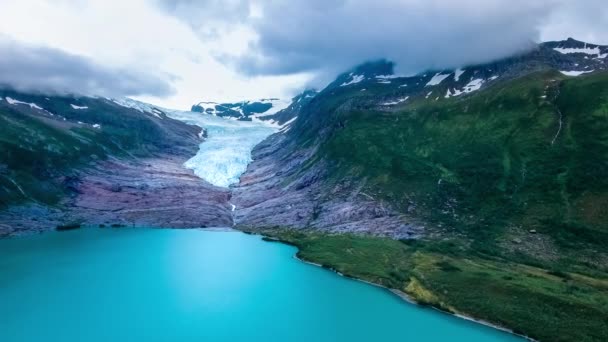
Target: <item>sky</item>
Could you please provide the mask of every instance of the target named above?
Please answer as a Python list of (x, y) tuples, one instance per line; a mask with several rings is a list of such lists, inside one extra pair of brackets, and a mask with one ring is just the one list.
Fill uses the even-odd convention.
[(53, 94), (72, 93), (113, 97), (128, 96), (166, 107), (184, 109), (199, 101), (233, 101), (272, 97), (287, 98), (309, 87), (321, 88), (339, 73), (365, 61), (383, 58), (395, 61), (398, 73), (413, 74), (434, 68), (451, 68), (494, 60), (531, 48), (534, 43), (571, 37), (592, 43), (608, 44), (608, 9), (603, 0), (458, 0), (154, 0), (1, 0), (0, 5), (0, 84), (22, 90)]

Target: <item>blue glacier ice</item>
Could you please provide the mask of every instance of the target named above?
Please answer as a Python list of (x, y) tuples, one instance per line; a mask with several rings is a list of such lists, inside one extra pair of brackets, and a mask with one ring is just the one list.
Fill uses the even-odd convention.
[(207, 138), (200, 144), (198, 153), (184, 164), (186, 168), (191, 169), (198, 176), (212, 184), (221, 187), (228, 187), (232, 184), (238, 183), (240, 177), (252, 160), (251, 153), (253, 147), (270, 135), (278, 131), (277, 127), (258, 121), (235, 121), (211, 115), (186, 111), (166, 110), (167, 116), (202, 128), (207, 131)]

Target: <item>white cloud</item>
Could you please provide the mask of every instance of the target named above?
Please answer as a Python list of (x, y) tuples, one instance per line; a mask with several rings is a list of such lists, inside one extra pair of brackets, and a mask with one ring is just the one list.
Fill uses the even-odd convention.
[(284, 97), (292, 95), (293, 91), (310, 77), (304, 74), (272, 77), (254, 77), (242, 76), (213, 57), (217, 54), (243, 52), (250, 37), (244, 28), (224, 32), (222, 36), (210, 37), (206, 41), (185, 22), (169, 14), (152, 1), (138, 0), (123, 1), (111, 0), (72, 1), (30, 0), (0, 1), (0, 31), (12, 40), (36, 46), (50, 46), (72, 54), (88, 57), (92, 62), (109, 67), (125, 67), (147, 72), (151, 75), (166, 78), (169, 74), (173, 87), (178, 91), (175, 95), (164, 98), (153, 95), (139, 97), (167, 107), (188, 108), (192, 104), (204, 99), (215, 101), (277, 96)]
[(171, 107), (185, 108), (200, 100), (232, 100), (273, 96), (286, 97), (320, 74), (331, 75), (370, 58), (389, 58), (398, 61), (398, 68), (409, 71), (481, 61), (506, 55), (524, 47), (526, 43), (543, 39), (562, 39), (568, 36), (598, 43), (608, 43), (605, 29), (608, 25), (608, 8), (601, 0), (568, 1), (564, 0), (525, 1), (521, 0), (385, 0), (379, 1), (333, 0), (199, 0), (2, 0), (0, 4), (0, 31), (10, 39), (29, 46), (51, 47), (69, 54), (82, 56), (106, 70), (122, 70), (126, 68), (147, 78), (167, 80), (178, 93), (166, 98), (148, 90), (142, 99)]

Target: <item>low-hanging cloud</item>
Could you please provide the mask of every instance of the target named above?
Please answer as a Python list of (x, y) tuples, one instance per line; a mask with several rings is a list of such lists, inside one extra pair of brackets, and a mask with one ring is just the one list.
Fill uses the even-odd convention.
[(50, 95), (61, 94), (95, 95), (112, 97), (123, 96), (136, 96), (145, 95), (162, 97), (174, 94), (174, 90), (166, 79), (140, 71), (130, 69), (112, 68), (100, 65), (82, 56), (71, 54), (55, 48), (25, 45), (12, 40), (0, 37), (0, 86), (20, 91), (41, 93)]
[(369, 60), (385, 58), (395, 61), (400, 72), (411, 73), (430, 68), (455, 67), (492, 60), (530, 48), (533, 42), (539, 38), (539, 24), (553, 1), (488, 0), (484, 1), (397, 0), (371, 1), (341, 0), (306, 1), (276, 0), (263, 5), (263, 18), (251, 21), (251, 25), (260, 38), (250, 46), (250, 53), (233, 60), (239, 69), (250, 74), (275, 74), (294, 73), (321, 69), (338, 70)]
[[(217, 54), (218, 60), (248, 75), (278, 75), (311, 72), (319, 74), (331, 74), (368, 60), (387, 59), (397, 62), (397, 72), (414, 73), (429, 69), (453, 68), (497, 59), (530, 49), (537, 42), (558, 32), (591, 37), (605, 36), (603, 29), (608, 23), (607, 8), (603, 0), (583, 0), (575, 2), (567, 0), (459, 0), (380, 0), (370, 1), (348, 0), (231, 0), (238, 12), (228, 11), (234, 15), (223, 14), (232, 23), (249, 27), (258, 38), (249, 43), (246, 53), (237, 55)], [(195, 13), (197, 8), (216, 13), (213, 1), (175, 0), (182, 12), (171, 11), (195, 28), (203, 20), (184, 13)], [(602, 19), (580, 29), (576, 19), (590, 17)], [(253, 8), (262, 15), (251, 15)], [(249, 8), (249, 15), (245, 15), (244, 8)]]

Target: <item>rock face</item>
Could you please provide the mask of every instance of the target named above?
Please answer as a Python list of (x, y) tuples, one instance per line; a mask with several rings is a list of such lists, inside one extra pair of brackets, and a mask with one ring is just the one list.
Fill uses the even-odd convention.
[(71, 176), (72, 193), (56, 206), (46, 206), (34, 203), (14, 206), (0, 212), (1, 232), (5, 234), (18, 234), (22, 232), (43, 231), (74, 222), (81, 222), (86, 225), (163, 227), (180, 228), (213, 227), (232, 227), (232, 214), (229, 202), (230, 194), (228, 189), (215, 187), (203, 181), (182, 166), (185, 159), (170, 155), (135, 161), (111, 160), (100, 163), (93, 168), (82, 170), (75, 176)]
[(314, 156), (317, 148), (299, 149), (294, 152), (286, 135), (282, 134), (275, 134), (256, 147), (253, 152), (253, 160), (246, 173), (242, 175), (239, 185), (233, 188), (232, 203), (236, 206), (235, 215), (235, 226), (250, 229), (269, 227), (280, 227), (292, 229), (312, 229), (337, 233), (359, 233), (398, 238), (411, 238), (420, 234), (423, 228), (408, 217), (393, 210), (388, 203), (378, 201), (361, 191), (361, 187), (347, 178), (336, 184), (328, 184), (325, 180), (326, 170), (322, 162), (302, 172), (301, 168)]

